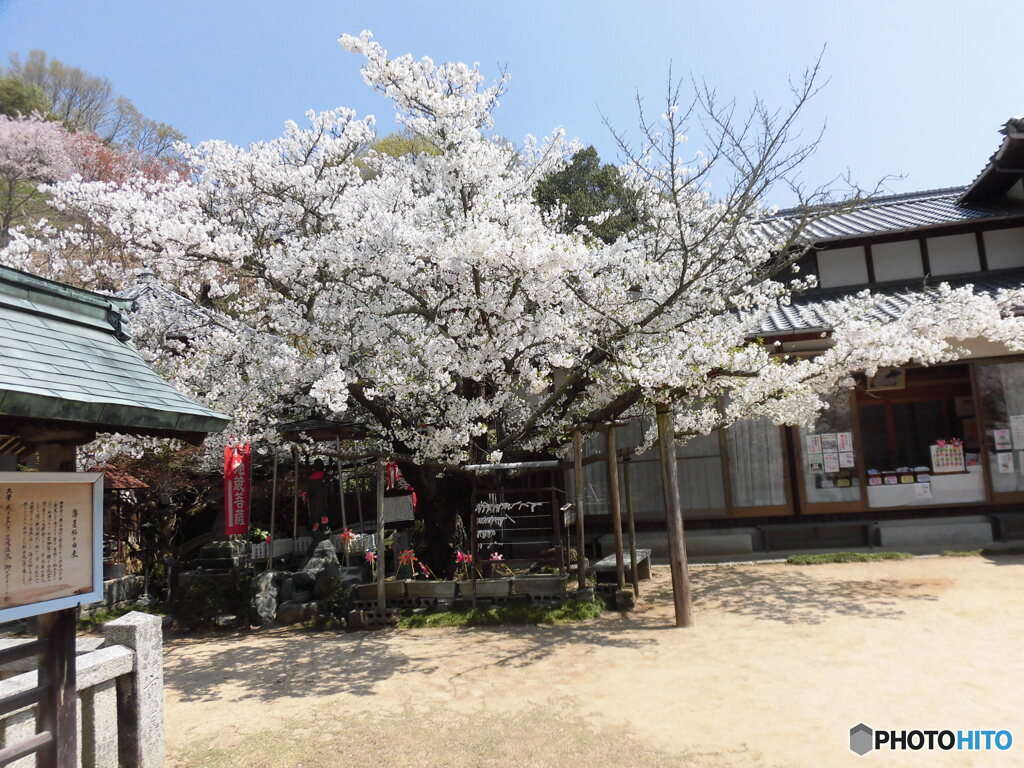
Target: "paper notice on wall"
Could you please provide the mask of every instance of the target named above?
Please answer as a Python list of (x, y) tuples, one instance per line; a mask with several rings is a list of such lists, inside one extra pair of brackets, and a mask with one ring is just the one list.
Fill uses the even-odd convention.
[(853, 468), (855, 465), (855, 454), (851, 451), (840, 451), (838, 455), (839, 465), (842, 468)]
[(921, 500), (932, 500), (932, 494), (930, 483), (918, 483), (914, 485), (915, 493), (915, 498)]
[(853, 436), (852, 432), (837, 432), (838, 451), (843, 452), (849, 452), (853, 451)]
[(996, 451), (1003, 451), (1012, 449), (1011, 438), (1011, 433), (1009, 429), (998, 429), (993, 431), (993, 435)]
[(814, 454), (809, 454), (807, 458), (808, 462), (808, 468), (810, 472), (819, 472), (823, 471), (823, 457), (821, 453)]
[(823, 452), (834, 452), (838, 450), (838, 442), (836, 433), (826, 433), (821, 435), (821, 444)]
[(823, 454), (823, 459), (824, 471), (827, 473), (834, 473), (838, 472), (840, 468), (839, 455), (835, 452), (827, 452)]
[(1014, 467), (1013, 452), (999, 452), (997, 455), (997, 460), (998, 472), (1001, 473), (1006, 474), (1014, 472)]
[(806, 439), (807, 447), (807, 452), (809, 455), (814, 454), (820, 454), (822, 451), (822, 445), (821, 436), (817, 435), (807, 435)]
[(1024, 449), (1024, 415), (1012, 415), (1010, 418), (1013, 448), (1017, 450)]

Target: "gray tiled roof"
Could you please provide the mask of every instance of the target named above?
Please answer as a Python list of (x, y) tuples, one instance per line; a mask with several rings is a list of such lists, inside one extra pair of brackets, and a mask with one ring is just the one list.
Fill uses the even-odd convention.
[[(759, 335), (768, 337), (807, 333), (826, 332), (830, 329), (841, 299), (850, 295), (850, 289), (832, 289), (827, 291), (819, 291), (795, 297), (789, 305), (781, 305), (770, 311), (758, 330)], [(928, 284), (918, 280), (912, 283), (873, 289), (872, 294), (882, 299), (879, 309), (879, 318), (896, 320), (912, 305), (929, 299), (939, 281), (932, 281)], [(942, 281), (954, 287), (973, 285), (975, 292), (981, 294), (993, 294), (1001, 290), (1024, 288), (1024, 270), (1011, 270), (995, 273), (983, 273), (955, 279)]]
[[(1024, 207), (986, 207), (961, 205), (957, 202), (966, 188), (961, 186), (949, 188), (878, 197), (838, 213), (829, 214), (827, 209), (818, 210), (821, 217), (808, 224), (805, 230), (806, 239), (824, 241), (891, 232), (991, 218), (1000, 218), (1014, 214), (1024, 216)], [(796, 222), (800, 212), (795, 209), (786, 209), (761, 221), (761, 225), (774, 236), (784, 236)]]
[(130, 303), (39, 278), (16, 270), (0, 266), (0, 416), (63, 420), (90, 423), (108, 431), (143, 434), (202, 433), (223, 430), (229, 419), (185, 397), (148, 366), (120, 328), (120, 312)]

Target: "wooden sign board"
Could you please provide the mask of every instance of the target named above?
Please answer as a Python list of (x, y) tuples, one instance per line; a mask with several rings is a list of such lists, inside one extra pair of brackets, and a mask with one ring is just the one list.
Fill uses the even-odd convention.
[(0, 576), (0, 623), (102, 600), (103, 594), (102, 571), (102, 509), (103, 475), (99, 473), (72, 473), (0, 472), (0, 548), (3, 566)]

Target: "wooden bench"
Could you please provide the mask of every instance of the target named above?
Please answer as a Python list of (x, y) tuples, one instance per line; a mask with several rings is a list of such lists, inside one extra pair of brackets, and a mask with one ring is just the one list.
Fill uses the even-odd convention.
[[(613, 552), (592, 565), (592, 569), (597, 575), (598, 582), (607, 581), (614, 581), (616, 577), (616, 558)], [(651, 579), (651, 549), (637, 549), (637, 571), (639, 580)], [(623, 562), (628, 583), (630, 580), (630, 572), (632, 565), (630, 552), (626, 550), (623, 554)]]

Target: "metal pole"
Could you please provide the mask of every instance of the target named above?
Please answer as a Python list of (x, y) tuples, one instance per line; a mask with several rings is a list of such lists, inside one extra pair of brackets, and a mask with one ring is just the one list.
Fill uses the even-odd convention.
[(670, 563), (672, 576), (676, 626), (687, 627), (692, 626), (692, 610), (682, 518), (679, 500), (677, 460), (674, 439), (674, 421), (671, 406), (664, 403), (658, 403), (656, 409), (660, 451), (663, 489), (667, 526)]
[(610, 513), (612, 518), (616, 563), (617, 589), (621, 590), (625, 589), (625, 578), (623, 544), (621, 517), (621, 505), (619, 492), (618, 471), (618, 461), (616, 440), (615, 425), (608, 425), (606, 433), (606, 455), (609, 489)]
[(337, 464), (339, 493), (341, 517), (341, 523), (343, 535), (342, 543), (343, 551), (343, 561), (345, 566), (348, 567), (348, 542), (344, 540), (344, 534), (348, 527), (347, 523), (344, 486), (342, 470), (342, 463), (340, 451), (340, 439), (336, 437)]
[(272, 489), (271, 499), (270, 534), (270, 541), (267, 543), (268, 547), (267, 570), (272, 570), (273, 551), (276, 505), (276, 499), (278, 476), (278, 464), (279, 454), (278, 447), (274, 445), (273, 450)]
[(631, 465), (632, 457), (627, 449), (623, 456), (623, 466), (624, 488), (627, 514), (629, 543), (631, 558), (631, 579), (635, 597), (639, 597), (639, 585), (635, 520), (631, 489)]
[(576, 427), (572, 429), (573, 443), (574, 467), (575, 508), (577, 551), (578, 589), (582, 590), (587, 588), (587, 561), (585, 553), (584, 497), (584, 482), (582, 466), (583, 440), (581, 428)]
[(377, 585), (378, 607), (382, 612), (386, 608), (385, 585), (385, 580), (384, 515), (384, 492), (386, 484), (386, 462), (382, 459), (377, 460), (377, 483), (376, 506), (377, 536)]

